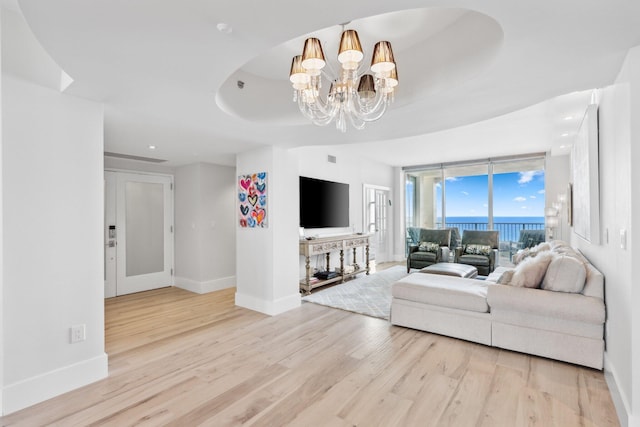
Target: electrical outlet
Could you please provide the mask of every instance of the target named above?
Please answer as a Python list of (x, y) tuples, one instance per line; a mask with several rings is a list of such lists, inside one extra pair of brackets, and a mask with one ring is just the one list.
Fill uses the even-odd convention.
[(75, 325), (70, 328), (70, 339), (71, 343), (76, 343), (81, 342), (86, 340), (86, 326), (87, 325), (84, 324), (80, 325)]

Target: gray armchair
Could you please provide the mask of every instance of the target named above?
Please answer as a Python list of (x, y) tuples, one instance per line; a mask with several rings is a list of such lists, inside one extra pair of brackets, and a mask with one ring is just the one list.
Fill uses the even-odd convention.
[[(463, 230), (461, 247), (456, 248), (455, 257), (455, 262), (475, 266), (478, 270), (478, 275), (487, 276), (495, 269), (498, 260), (499, 240), (499, 231), (494, 231)], [(478, 250), (482, 247), (488, 247), (488, 251)]]
[[(441, 229), (429, 229), (413, 227), (409, 227), (407, 231), (412, 240), (412, 244), (410, 244), (407, 259), (407, 273), (412, 268), (420, 269), (439, 262), (447, 262), (449, 259), (449, 247), (451, 239), (451, 230)], [(428, 248), (432, 245), (424, 245), (421, 249), (421, 243), (435, 243), (437, 248)]]

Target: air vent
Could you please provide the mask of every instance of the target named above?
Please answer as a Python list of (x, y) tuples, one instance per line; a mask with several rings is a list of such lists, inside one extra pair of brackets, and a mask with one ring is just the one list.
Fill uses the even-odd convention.
[(141, 161), (153, 163), (162, 163), (167, 161), (167, 160), (138, 156), (125, 154), (108, 152), (104, 152), (104, 156), (107, 157), (111, 157), (132, 160)]
[(329, 163), (337, 163), (337, 160), (336, 156), (330, 155), (328, 155), (327, 159)]

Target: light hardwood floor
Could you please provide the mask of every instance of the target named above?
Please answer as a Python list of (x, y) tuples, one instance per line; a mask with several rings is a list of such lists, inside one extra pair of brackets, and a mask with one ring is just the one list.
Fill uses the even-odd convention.
[(619, 422), (602, 372), (436, 335), (393, 326), (386, 321), (308, 303), (274, 318), (234, 306), (234, 288), (200, 296), (173, 287), (106, 300), (106, 348), (109, 355), (109, 378), (0, 419), (3, 425), (40, 426), (145, 425), (194, 426), (199, 425), (312, 426), (616, 426)]

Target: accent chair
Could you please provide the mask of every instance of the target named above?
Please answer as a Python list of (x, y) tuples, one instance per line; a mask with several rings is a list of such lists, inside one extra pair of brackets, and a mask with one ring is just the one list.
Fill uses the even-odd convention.
[(478, 269), (478, 275), (484, 276), (488, 276), (495, 268), (499, 259), (498, 251), (499, 249), (499, 231), (467, 230), (463, 230), (461, 246), (456, 249), (454, 262), (462, 264), (473, 265)]
[(409, 246), (407, 261), (407, 273), (411, 268), (420, 269), (439, 262), (449, 262), (449, 247), (451, 239), (451, 229), (430, 229), (414, 227), (408, 227), (407, 232), (413, 242)]

